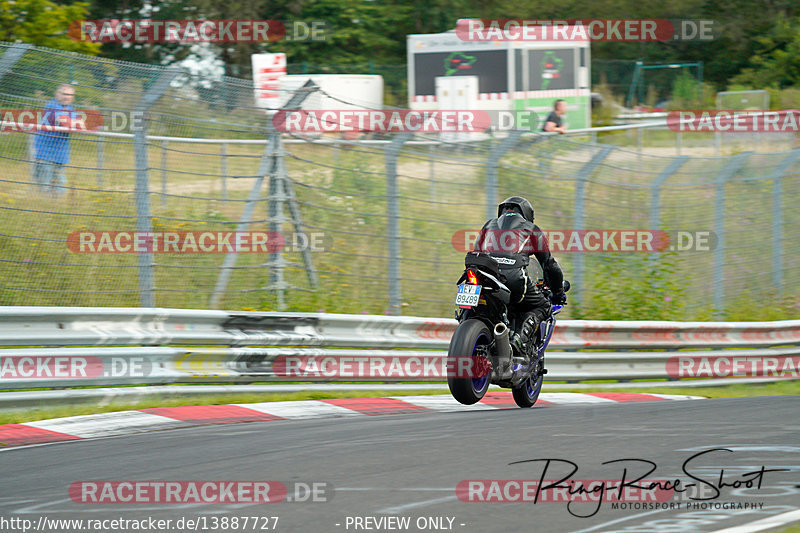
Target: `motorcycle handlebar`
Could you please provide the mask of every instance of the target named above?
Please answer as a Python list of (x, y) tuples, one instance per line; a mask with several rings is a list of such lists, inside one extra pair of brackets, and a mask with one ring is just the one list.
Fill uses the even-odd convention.
[[(545, 284), (543, 279), (539, 279), (537, 282), (537, 285), (540, 286), (541, 290), (548, 300), (552, 300), (553, 295), (553, 291)], [(563, 292), (565, 293), (569, 291), (571, 286), (570, 282), (564, 279), (562, 284), (563, 288)]]

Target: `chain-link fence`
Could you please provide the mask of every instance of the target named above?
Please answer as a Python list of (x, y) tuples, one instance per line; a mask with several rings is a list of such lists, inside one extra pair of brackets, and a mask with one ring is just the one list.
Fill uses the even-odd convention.
[[(252, 309), (451, 316), (456, 281), (463, 268), (463, 232), (479, 229), (501, 198), (518, 193), (534, 201), (537, 222), (546, 230), (582, 231), (665, 230), (677, 248), (656, 253), (616, 252), (611, 249), (554, 253), (574, 287), (568, 312), (571, 318), (738, 318), (744, 309), (763, 319), (753, 302), (767, 304), (779, 297), (790, 305), (798, 300), (800, 230), (793, 200), (800, 197), (800, 151), (744, 152), (724, 157), (693, 155), (687, 134), (677, 155), (674, 132), (660, 130), (668, 147), (640, 151), (635, 139), (626, 146), (607, 145), (605, 138), (513, 134), (467, 142), (445, 142), (435, 137), (396, 135), (372, 141), (281, 135), (269, 127), (265, 114), (254, 106), (252, 81), (234, 79), (202, 80), (168, 68), (131, 64), (42, 49), (0, 44), (0, 109), (44, 110), (62, 84), (71, 83), (76, 95), (73, 106), (103, 116), (105, 130), (69, 133), (70, 159), (62, 165), (43, 165), (41, 132), (4, 127), (0, 137), (3, 187), (0, 198), (0, 305), (80, 305)], [(259, 253), (230, 253), (230, 247), (187, 247), (186, 232), (220, 234), (237, 231), (280, 232), (284, 248), (261, 248)], [(137, 251), (124, 234), (180, 234), (182, 249), (159, 247), (151, 238)], [(709, 244), (696, 242), (708, 231)]]

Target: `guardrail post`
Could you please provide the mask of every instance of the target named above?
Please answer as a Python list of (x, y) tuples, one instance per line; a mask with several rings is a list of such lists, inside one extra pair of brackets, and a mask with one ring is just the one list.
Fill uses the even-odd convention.
[[(152, 229), (152, 224), (150, 207), (147, 147), (146, 128), (144, 116), (155, 103), (166, 91), (173, 80), (179, 73), (179, 69), (167, 69), (162, 71), (158, 78), (151, 84), (133, 110), (141, 120), (132, 120), (134, 137), (134, 146), (136, 177), (135, 193), (137, 210), (137, 231), (143, 233), (150, 233)], [(155, 307), (153, 268), (153, 255), (151, 251), (138, 253), (140, 298), (140, 307)]]
[(515, 129), (510, 131), (507, 136), (493, 147), (488, 157), (486, 166), (487, 170), (486, 195), (487, 210), (486, 215), (487, 219), (495, 218), (497, 205), (498, 173), (498, 164), (501, 157), (516, 145), (524, 131)]
[(772, 201), (772, 210), (773, 214), (772, 223), (772, 247), (773, 269), (772, 275), (773, 283), (779, 296), (781, 296), (783, 287), (783, 203), (782, 205), (783, 194), (782, 179), (788, 170), (800, 157), (800, 147), (789, 153), (777, 166), (773, 174)]
[(410, 133), (404, 132), (396, 135), (386, 148), (385, 159), (387, 178), (387, 206), (388, 272), (389, 310), (392, 315), (401, 315), (401, 287), (399, 259), (400, 255), (399, 234), (399, 213), (397, 181), (397, 159), (404, 143), (412, 137)]
[(717, 246), (714, 253), (713, 290), (713, 316), (718, 319), (723, 315), (724, 297), (725, 293), (724, 282), (725, 241), (725, 184), (742, 166), (753, 152), (743, 152), (731, 158), (729, 162), (717, 175), (715, 181), (716, 190), (714, 212), (714, 227), (717, 237)]
[[(589, 162), (585, 163), (576, 176), (575, 203), (574, 230), (579, 231), (584, 229), (585, 208), (585, 182), (591, 174), (614, 149), (614, 145), (602, 145)], [(582, 293), (584, 277), (585, 258), (582, 252), (578, 252), (575, 257), (574, 266), (574, 271), (572, 278), (571, 298), (575, 301), (577, 307), (582, 303)]]

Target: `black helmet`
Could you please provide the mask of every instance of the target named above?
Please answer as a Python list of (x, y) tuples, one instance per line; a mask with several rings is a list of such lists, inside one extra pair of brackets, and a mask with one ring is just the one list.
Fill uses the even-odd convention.
[(511, 196), (498, 205), (498, 218), (502, 215), (504, 208), (514, 207), (527, 221), (534, 223), (534, 210), (530, 202), (525, 198), (518, 196)]

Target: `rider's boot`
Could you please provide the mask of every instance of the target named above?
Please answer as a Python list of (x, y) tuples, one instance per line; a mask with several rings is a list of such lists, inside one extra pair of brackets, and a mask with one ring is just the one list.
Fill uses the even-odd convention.
[(539, 322), (535, 315), (528, 315), (520, 328), (519, 333), (514, 333), (511, 339), (511, 344), (514, 357), (523, 359), (527, 362), (531, 357), (535, 337), (534, 336), (538, 329)]

